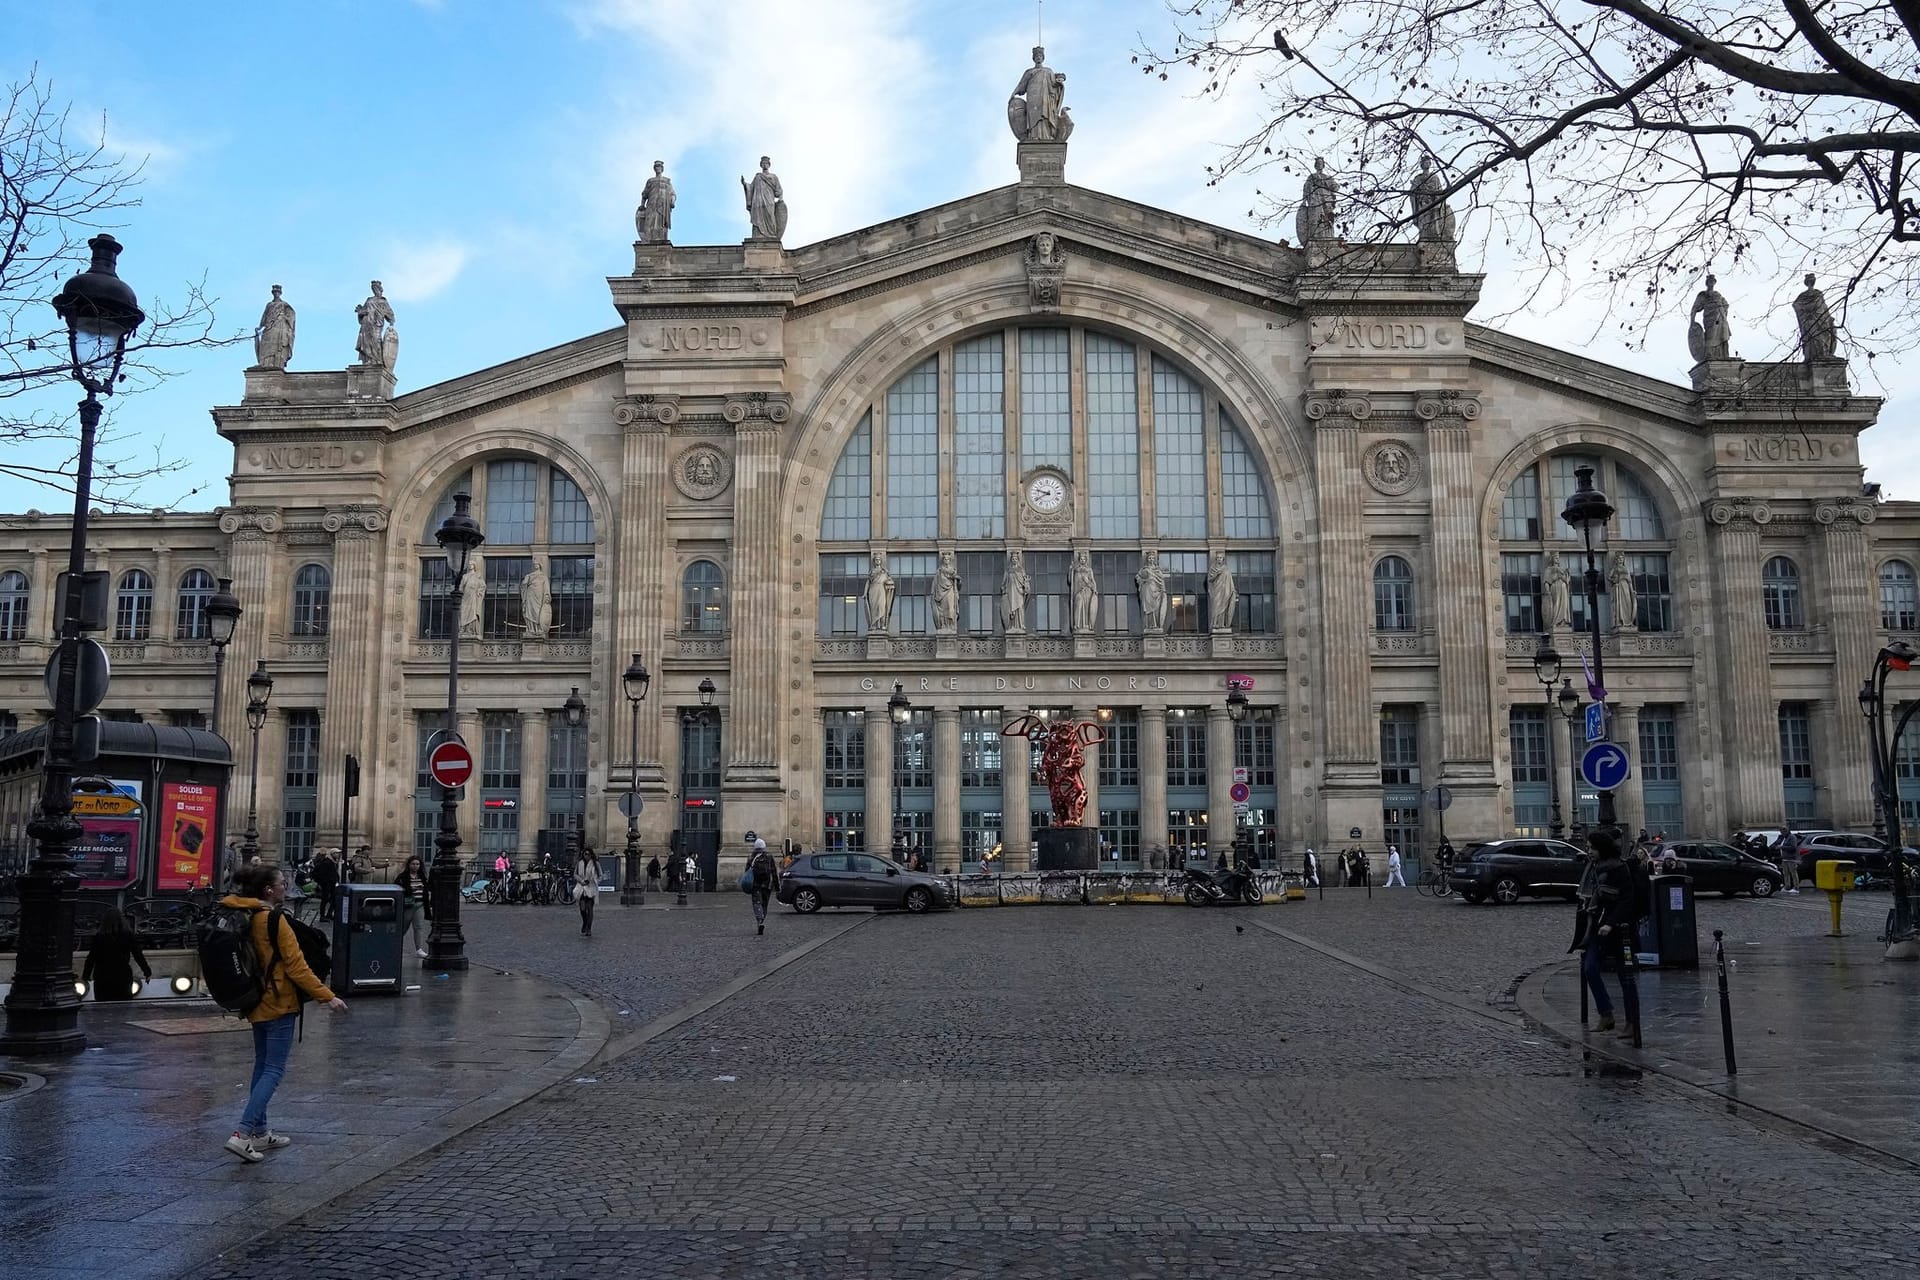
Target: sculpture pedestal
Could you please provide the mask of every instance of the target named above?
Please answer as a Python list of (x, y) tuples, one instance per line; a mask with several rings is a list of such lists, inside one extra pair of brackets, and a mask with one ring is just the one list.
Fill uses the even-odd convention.
[(1036, 871), (1087, 871), (1098, 869), (1098, 828), (1082, 827), (1045, 827), (1035, 833), (1036, 851)]

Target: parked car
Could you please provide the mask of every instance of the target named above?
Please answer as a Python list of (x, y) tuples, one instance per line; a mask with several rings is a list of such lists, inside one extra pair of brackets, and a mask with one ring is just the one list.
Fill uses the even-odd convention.
[(1775, 863), (1721, 841), (1683, 837), (1667, 840), (1662, 847), (1680, 861), (1682, 872), (1693, 879), (1695, 893), (1718, 892), (1730, 896), (1746, 892), (1757, 898), (1769, 897), (1781, 888), (1783, 878)]
[(1790, 847), (1797, 857), (1800, 877), (1809, 881), (1813, 879), (1816, 862), (1824, 860), (1851, 860), (1858, 863), (1865, 857), (1877, 857), (1881, 865), (1886, 865), (1883, 850), (1883, 841), (1870, 834), (1833, 831), (1794, 833)]
[(846, 906), (904, 910), (917, 914), (935, 907), (953, 906), (948, 882), (933, 875), (912, 871), (880, 856), (836, 850), (799, 856), (781, 877), (777, 900), (807, 914), (826, 906)]
[(1586, 854), (1574, 845), (1555, 839), (1513, 838), (1474, 843), (1466, 847), (1450, 876), (1453, 886), (1467, 902), (1509, 904), (1524, 896), (1558, 896), (1571, 899), (1575, 896), (1586, 862)]

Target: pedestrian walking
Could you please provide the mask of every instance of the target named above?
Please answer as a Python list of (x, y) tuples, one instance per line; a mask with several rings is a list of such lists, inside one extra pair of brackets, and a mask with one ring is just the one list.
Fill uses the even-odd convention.
[(599, 890), (599, 870), (597, 860), (589, 849), (576, 847), (573, 871), (575, 882), (574, 892), (578, 904), (581, 920), (581, 932), (583, 936), (591, 936), (595, 906)]
[(138, 936), (119, 909), (113, 908), (105, 911), (91, 940), (81, 979), (84, 984), (91, 984), (95, 1002), (125, 1001), (134, 998), (135, 990), (132, 971), (136, 962), (146, 979), (152, 979), (152, 970), (140, 947)]
[(757, 927), (756, 935), (763, 935), (769, 902), (778, 885), (779, 871), (775, 860), (770, 853), (763, 838), (756, 838), (746, 869), (747, 886)]
[[(251, 913), (250, 938), (261, 972), (262, 999), (246, 1014), (253, 1033), (254, 1068), (240, 1124), (225, 1143), (225, 1149), (249, 1164), (261, 1161), (267, 1152), (289, 1146), (291, 1139), (274, 1132), (267, 1124), (267, 1107), (283, 1078), (290, 1058), (302, 996), (325, 1003), (332, 1011), (344, 1013), (348, 1007), (309, 969), (290, 921), (272, 914), (285, 901), (285, 878), (276, 866), (244, 866), (236, 876), (235, 892), (222, 899), (220, 906)], [(278, 925), (273, 937), (269, 937), (269, 922)]]
[(335, 920), (337, 914), (336, 893), (340, 878), (340, 866), (331, 849), (323, 849), (314, 860), (312, 871), (315, 893), (319, 900), (321, 921)]
[(410, 932), (418, 958), (427, 958), (429, 953), (423, 942), (425, 908), (428, 896), (427, 878), (423, 860), (418, 854), (408, 858), (394, 883), (402, 896), (402, 933)]
[(1613, 1005), (1603, 979), (1603, 965), (1611, 961), (1619, 977), (1626, 1023), (1619, 1036), (1630, 1041), (1639, 1034), (1639, 1000), (1630, 952), (1635, 925), (1641, 914), (1643, 894), (1636, 892), (1635, 877), (1622, 855), (1613, 833), (1603, 830), (1590, 833), (1589, 844), (1593, 852), (1590, 880), (1584, 875), (1581, 888), (1584, 916), (1579, 934), (1582, 946), (1581, 972), (1599, 1017), (1595, 1029), (1605, 1032), (1616, 1028)]
[(682, 871), (682, 881), (683, 887), (698, 890), (704, 887), (699, 878), (696, 860), (693, 854), (689, 853), (684, 856)]
[(1384, 887), (1406, 887), (1403, 875), (1402, 858), (1396, 846), (1389, 845), (1387, 864), (1387, 878)]
[(661, 887), (661, 879), (662, 865), (657, 854), (650, 859), (646, 869), (647, 887), (649, 891), (659, 891)]
[(1305, 856), (1304, 871), (1307, 885), (1311, 887), (1317, 887), (1321, 884), (1319, 865), (1316, 853), (1310, 845), (1306, 850)]

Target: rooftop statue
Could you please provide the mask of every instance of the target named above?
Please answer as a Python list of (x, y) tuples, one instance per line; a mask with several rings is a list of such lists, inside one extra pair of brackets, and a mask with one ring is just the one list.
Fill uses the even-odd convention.
[(1695, 298), (1690, 314), (1689, 345), (1695, 362), (1730, 359), (1730, 309), (1725, 297), (1715, 289), (1716, 277), (1710, 274), (1706, 278), (1705, 286)]
[(653, 175), (645, 184), (640, 205), (635, 214), (636, 229), (640, 243), (669, 243), (672, 211), (676, 201), (673, 185), (664, 172), (664, 162), (656, 160), (653, 164)]
[(1302, 201), (1296, 216), (1296, 234), (1301, 245), (1334, 239), (1334, 208), (1338, 195), (1338, 185), (1336, 179), (1325, 171), (1325, 159), (1316, 158), (1313, 171), (1304, 181)]
[(1805, 290), (1794, 300), (1793, 307), (1800, 334), (1802, 350), (1805, 360), (1834, 360), (1837, 346), (1837, 327), (1822, 291), (1814, 286), (1815, 276), (1810, 272), (1804, 276)]
[(398, 339), (388, 340), (395, 318), (394, 311), (384, 295), (382, 283), (375, 279), (371, 284), (371, 295), (354, 309), (359, 325), (356, 348), (360, 364), (385, 368), (391, 373)]
[(1009, 99), (1007, 109), (1010, 128), (1019, 141), (1030, 143), (1065, 143), (1072, 130), (1073, 123), (1063, 104), (1065, 74), (1051, 71), (1044, 63), (1045, 49), (1036, 45), (1032, 50), (1033, 65), (1026, 70)]
[(282, 285), (276, 284), (271, 287), (271, 299), (264, 309), (255, 336), (256, 366), (263, 369), (284, 370), (291, 359), (295, 337), (296, 321), (294, 308), (282, 299)]
[(761, 156), (760, 171), (750, 181), (743, 176), (741, 182), (751, 225), (752, 239), (779, 241), (784, 233), (788, 212), (779, 178), (771, 172), (769, 157)]

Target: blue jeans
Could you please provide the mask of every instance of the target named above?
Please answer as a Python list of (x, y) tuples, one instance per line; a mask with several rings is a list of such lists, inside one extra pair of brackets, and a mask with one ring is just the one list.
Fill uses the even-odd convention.
[(1628, 940), (1628, 931), (1617, 927), (1605, 938), (1595, 935), (1587, 941), (1583, 952), (1581, 966), (1582, 978), (1591, 993), (1596, 1011), (1604, 1018), (1612, 1014), (1612, 1002), (1605, 987), (1602, 969), (1603, 958), (1612, 957), (1621, 985), (1626, 1022), (1637, 1025), (1639, 1018), (1637, 980), (1631, 964), (1622, 953), (1622, 944)]
[(297, 1014), (291, 1014), (252, 1025), (255, 1054), (255, 1062), (248, 1098), (238, 1130), (242, 1135), (257, 1136), (267, 1132), (267, 1108), (284, 1075), (295, 1038)]

